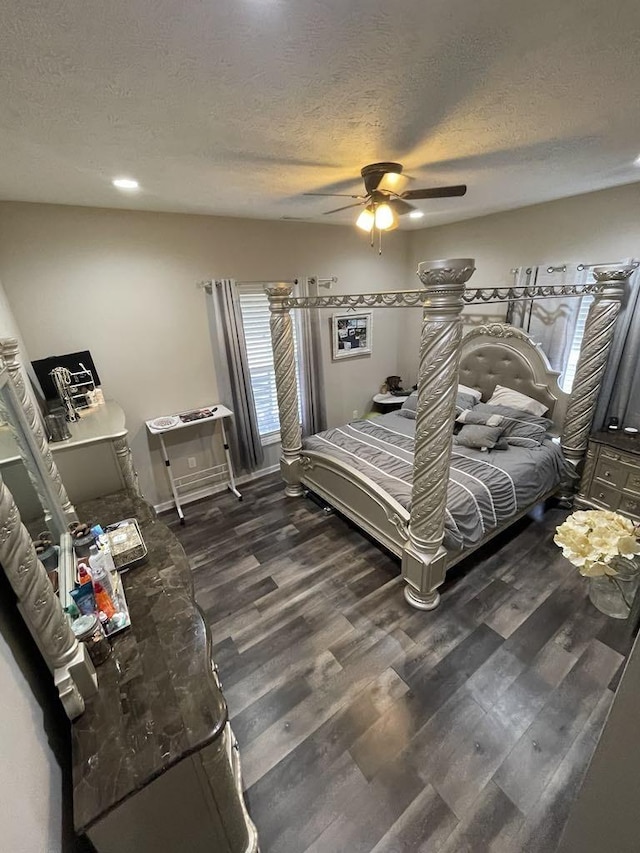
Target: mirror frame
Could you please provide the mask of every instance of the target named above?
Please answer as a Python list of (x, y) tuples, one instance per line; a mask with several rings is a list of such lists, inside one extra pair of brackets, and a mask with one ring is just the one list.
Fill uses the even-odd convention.
[(74, 583), (74, 563), (71, 537), (66, 530), (70, 521), (77, 521), (77, 515), (69, 499), (49, 448), (40, 417), (28, 392), (18, 357), (19, 347), (16, 339), (2, 339), (0, 343), (0, 391), (22, 459), (52, 527), (59, 532), (60, 558), (59, 572), (61, 597), (56, 594), (44, 567), (38, 558), (31, 537), (21, 521), (20, 514), (12, 495), (0, 477), (0, 562), (16, 595), (18, 608), (50, 670), (66, 713), (72, 720), (84, 711), (85, 699), (96, 693), (98, 685), (96, 673), (84, 644), (77, 642), (60, 599), (66, 602)]

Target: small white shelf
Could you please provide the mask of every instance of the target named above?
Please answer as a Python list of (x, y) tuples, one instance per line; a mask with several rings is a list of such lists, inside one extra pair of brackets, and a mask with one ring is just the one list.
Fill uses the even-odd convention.
[[(174, 502), (181, 524), (186, 523), (180, 500), (180, 491), (211, 480), (227, 481), (227, 488), (241, 501), (242, 497), (236, 486), (224, 420), (233, 416), (233, 412), (222, 404), (213, 404), (181, 412), (159, 416), (145, 421), (148, 432), (159, 438)], [(219, 422), (226, 463), (196, 470), (191, 473), (174, 478), (169, 455), (164, 440), (164, 434), (189, 427), (205, 424), (213, 424), (213, 430)], [(181, 421), (182, 416), (209, 411), (212, 415)], [(162, 417), (172, 419), (175, 421), (164, 428), (157, 427), (157, 421)]]

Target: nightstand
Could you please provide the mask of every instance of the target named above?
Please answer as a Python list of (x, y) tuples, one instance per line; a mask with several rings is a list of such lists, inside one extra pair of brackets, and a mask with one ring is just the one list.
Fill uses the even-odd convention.
[(404, 396), (396, 396), (389, 393), (379, 393), (373, 396), (372, 401), (377, 410), (383, 412), (389, 412), (395, 410), (400, 409), (402, 405), (408, 398), (411, 392), (409, 392)]
[(583, 472), (578, 493), (575, 499), (576, 506), (613, 510), (640, 522), (640, 438), (632, 438), (603, 431), (592, 434), (590, 438)]

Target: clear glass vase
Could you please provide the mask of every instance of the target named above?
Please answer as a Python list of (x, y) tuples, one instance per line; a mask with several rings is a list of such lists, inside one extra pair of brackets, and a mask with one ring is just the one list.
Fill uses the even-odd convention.
[(626, 619), (630, 612), (632, 604), (640, 583), (640, 567), (637, 561), (628, 559), (624, 557), (615, 557), (611, 564), (618, 573), (614, 576), (593, 577), (589, 579), (589, 597), (593, 605), (604, 614), (617, 619)]

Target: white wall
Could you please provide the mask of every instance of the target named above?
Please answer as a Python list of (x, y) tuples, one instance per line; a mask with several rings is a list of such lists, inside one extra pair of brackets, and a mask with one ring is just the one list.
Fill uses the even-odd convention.
[[(7, 202), (0, 204), (0, 275), (31, 359), (90, 348), (107, 395), (118, 400), (125, 409), (132, 447), (145, 495), (153, 504), (169, 498), (164, 469), (154, 444), (151, 454), (143, 420), (151, 417), (216, 401), (217, 394), (203, 292), (195, 288), (196, 281), (220, 276), (244, 280), (291, 278), (302, 275), (339, 276), (334, 292), (401, 288), (406, 277), (408, 234), (397, 231), (386, 236), (382, 257), (368, 247), (366, 236), (350, 227), (44, 205)], [(364, 411), (386, 375), (397, 372), (399, 313), (386, 311), (382, 322), (379, 310), (374, 317), (374, 354), (370, 357), (332, 363), (328, 353), (330, 311), (325, 316), (325, 373), (329, 422), (333, 424), (350, 419), (354, 410)], [(208, 438), (195, 427), (190, 441), (182, 431), (175, 447), (177, 474), (187, 473), (186, 456), (196, 455), (199, 465), (208, 461)]]
[[(21, 364), (23, 368), (24, 377), (26, 381), (30, 371), (32, 374), (33, 372), (30, 366), (29, 356), (22, 335), (15, 318), (0, 276), (0, 338), (13, 338), (18, 341)], [(27, 389), (30, 385), (27, 381)]]
[(61, 772), (47, 740), (43, 725), (43, 712), (36, 700), (4, 637), (0, 634), (0, 773), (0, 849), (14, 853), (58, 853), (62, 847), (61, 834)]
[[(615, 188), (410, 233), (409, 265), (413, 272), (419, 262), (430, 258), (475, 257), (477, 270), (470, 283), (477, 286), (511, 285), (513, 280), (509, 270), (517, 266), (544, 263), (578, 262), (591, 263), (615, 261), (628, 257), (640, 256), (640, 182)], [(401, 340), (399, 359), (401, 373), (415, 375), (420, 322), (419, 313), (405, 309), (406, 333)], [(472, 312), (479, 312), (483, 306), (472, 306)], [(496, 313), (496, 306), (484, 306), (488, 310)]]

